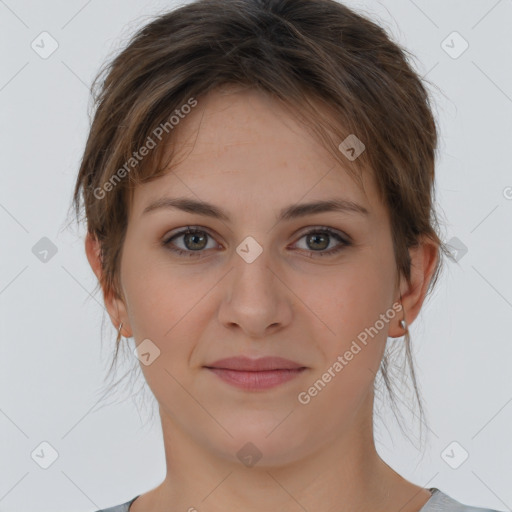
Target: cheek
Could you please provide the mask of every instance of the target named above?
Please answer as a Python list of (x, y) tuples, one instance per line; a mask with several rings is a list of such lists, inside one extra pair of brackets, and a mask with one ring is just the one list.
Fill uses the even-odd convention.
[(321, 321), (317, 321), (318, 330), (315, 336), (324, 356), (324, 363), (310, 380), (311, 385), (318, 381), (318, 387), (323, 398), (316, 399), (319, 407), (322, 403), (326, 407), (337, 402), (339, 417), (356, 409), (358, 404), (371, 388), (382, 359), (387, 339), (387, 333), (395, 312), (391, 307), (392, 287), (393, 282), (392, 261), (381, 251), (381, 258), (376, 258), (371, 251), (358, 253), (358, 257), (330, 274), (327, 278), (314, 282), (303, 282), (300, 293), (307, 297), (307, 305)]
[(321, 418), (325, 418), (326, 412), (333, 417), (333, 422), (339, 424), (349, 424), (348, 418), (357, 412), (371, 390), (382, 359), (387, 338), (388, 324), (381, 324), (380, 315), (389, 309), (384, 288), (380, 273), (363, 265), (337, 273), (337, 278), (325, 282), (324, 287), (311, 297), (311, 308), (329, 328), (325, 328), (321, 322), (315, 322), (320, 325), (316, 339), (324, 357), (324, 364), (314, 372), (308, 380), (302, 396), (305, 401), (310, 400), (309, 404), (303, 406), (320, 431), (323, 427)]
[[(389, 269), (385, 271), (368, 259), (362, 257), (354, 264), (348, 264), (330, 273), (320, 280), (316, 277), (310, 279), (302, 279), (297, 287), (297, 296), (306, 297), (304, 301), (314, 316), (318, 319), (318, 325), (328, 346), (335, 350), (345, 347), (362, 332), (375, 324), (381, 314), (390, 308), (391, 284)], [(387, 325), (382, 334), (386, 338)]]
[(204, 310), (208, 303), (204, 296), (209, 289), (213, 287), (218, 278), (209, 279), (204, 273), (185, 271), (175, 266), (171, 267), (165, 259), (143, 251), (128, 253), (123, 269), (123, 287), (127, 296), (128, 313), (136, 346), (149, 339), (153, 345), (148, 344), (158, 356), (147, 366), (141, 359), (141, 368), (148, 383), (157, 396), (164, 395), (173, 387), (170, 381), (174, 382), (171, 375), (183, 383), (190, 377), (187, 373), (188, 363), (204, 328), (201, 319), (208, 318), (208, 312)]
[[(127, 265), (126, 293), (129, 298), (128, 313), (136, 346), (145, 347), (138, 349), (141, 370), (147, 383), (157, 399), (161, 403), (178, 402), (183, 408), (188, 404), (184, 395), (182, 403), (178, 398), (184, 393), (177, 382), (185, 382), (187, 378), (187, 362), (194, 347), (194, 339), (200, 339), (189, 320), (198, 306), (198, 297), (193, 295), (183, 278), (176, 278), (175, 274), (156, 265), (151, 265), (140, 272), (134, 270), (143, 268), (134, 264), (132, 273)], [(146, 365), (143, 353), (149, 353), (150, 362)]]
[(126, 259), (123, 263), (122, 270), (123, 288), (125, 289), (128, 303), (128, 312), (135, 339), (137, 343), (146, 338), (153, 338), (163, 345), (180, 326), (182, 322), (186, 322), (186, 316), (192, 313), (200, 298), (199, 291), (204, 284), (199, 281), (195, 284), (194, 277), (176, 267), (171, 267), (161, 252), (165, 249), (135, 251), (127, 242)]

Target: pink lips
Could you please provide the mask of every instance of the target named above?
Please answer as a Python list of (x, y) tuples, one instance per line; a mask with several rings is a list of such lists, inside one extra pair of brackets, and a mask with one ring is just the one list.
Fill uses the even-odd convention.
[(227, 383), (246, 390), (251, 390), (268, 389), (288, 381), (302, 373), (307, 368), (295, 362), (279, 357), (265, 357), (257, 359), (253, 359), (242, 356), (220, 359), (206, 366), (205, 367), (214, 373)]

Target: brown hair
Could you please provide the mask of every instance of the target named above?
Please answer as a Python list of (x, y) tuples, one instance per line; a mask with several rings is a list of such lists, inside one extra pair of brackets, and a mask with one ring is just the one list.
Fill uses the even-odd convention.
[[(78, 219), (82, 195), (88, 232), (100, 242), (103, 273), (102, 286), (104, 293), (122, 297), (119, 282), (120, 258), (134, 186), (162, 175), (173, 155), (173, 136), (178, 125), (171, 117), (182, 118), (204, 94), (226, 83), (253, 87), (271, 95), (303, 122), (356, 180), (363, 171), (372, 173), (381, 198), (390, 213), (392, 236), (398, 274), (410, 279), (410, 259), (408, 249), (418, 244), (421, 235), (438, 243), (439, 256), (428, 293), (432, 290), (440, 272), (442, 254), (451, 257), (438, 235), (438, 223), (434, 208), (434, 175), (437, 130), (426, 89), (408, 61), (409, 53), (392, 40), (380, 26), (334, 0), (197, 0), (158, 16), (133, 36), (126, 48), (100, 70), (91, 88), (96, 109), (76, 182), (73, 201)], [(340, 151), (339, 144), (352, 133), (365, 144), (366, 150), (353, 161)], [(405, 335), (406, 354), (422, 419), (423, 409), (417, 386), (408, 331)], [(394, 407), (396, 398), (391, 385), (389, 359), (385, 353), (380, 370)], [(144, 147), (150, 151), (140, 160), (138, 150)], [(117, 357), (120, 339), (118, 335), (114, 361)], [(170, 160), (163, 163), (164, 149)]]

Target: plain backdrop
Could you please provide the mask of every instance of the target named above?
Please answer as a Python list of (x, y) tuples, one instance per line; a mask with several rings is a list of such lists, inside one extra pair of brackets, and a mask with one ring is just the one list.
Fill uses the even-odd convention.
[[(158, 485), (166, 474), (159, 418), (148, 419), (153, 406), (134, 356), (122, 359), (119, 375), (136, 368), (139, 387), (122, 389), (106, 401), (101, 400), (116, 333), (106, 316), (83, 246), (84, 229), (67, 225), (71, 194), (88, 131), (89, 85), (102, 63), (154, 14), (178, 5), (171, 1), (85, 0), (0, 0), (0, 110), (1, 114), (0, 191), (1, 260), (0, 273), (0, 512), (84, 512), (124, 502)], [(459, 262), (448, 264), (436, 292), (426, 301), (422, 314), (411, 327), (417, 373), (428, 416), (428, 442), (421, 446), (417, 440), (418, 424), (407, 400), (400, 407), (411, 434), (404, 436), (386, 405), (376, 423), (377, 449), (386, 462), (406, 478), (424, 487), (437, 487), (464, 503), (506, 511), (512, 508), (512, 365), (512, 167), (510, 155), (512, 136), (512, 0), (350, 0), (346, 4), (368, 14), (417, 57), (414, 66), (429, 81), (441, 130), (437, 175), (437, 203), (444, 229), (443, 239), (453, 246)], [(51, 55), (43, 59), (41, 37), (47, 52), (59, 44)], [(141, 388), (144, 398), (138, 402), (130, 397)]]

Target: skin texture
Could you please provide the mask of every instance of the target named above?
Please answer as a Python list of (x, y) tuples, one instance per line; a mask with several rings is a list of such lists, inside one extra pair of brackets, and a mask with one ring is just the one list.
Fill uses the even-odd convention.
[[(430, 492), (405, 480), (378, 457), (373, 438), (373, 383), (383, 355), (387, 337), (403, 336), (400, 319), (405, 318), (410, 326), (419, 313), (435, 265), (436, 247), (427, 240), (412, 252), (412, 278), (410, 287), (405, 280), (395, 289), (395, 268), (389, 219), (370, 176), (365, 174), (363, 191), (321, 145), (274, 100), (255, 90), (222, 88), (199, 100), (197, 107), (180, 123), (176, 141), (183, 155), (166, 175), (135, 189), (121, 261), (122, 300), (104, 290), (106, 305), (115, 328), (123, 321), (122, 335), (135, 338), (136, 345), (148, 338), (160, 349), (160, 356), (147, 366), (140, 364), (145, 377), (158, 402), (166, 450), (167, 476), (159, 486), (140, 496), (131, 506), (131, 512), (164, 512), (197, 508), (204, 512), (233, 510), (258, 511), (355, 511), (359, 510), (417, 512), (430, 497)], [(271, 355), (285, 357), (309, 368), (295, 379), (265, 391), (244, 391), (229, 385), (203, 367), (217, 359), (242, 354), (252, 357)], [(298, 403), (298, 393), (308, 390), (364, 330), (401, 299), (404, 310), (388, 322), (308, 404)], [(345, 212), (325, 212), (276, 223), (278, 211), (290, 205), (336, 197), (356, 202), (369, 210), (369, 215)], [(163, 197), (184, 197), (207, 201), (226, 211), (229, 222), (175, 209), (160, 209), (141, 215), (148, 203)], [(206, 231), (201, 251), (192, 251), (183, 236), (174, 239), (174, 246), (196, 254), (192, 257), (177, 255), (162, 243), (188, 225)], [(326, 225), (353, 241), (336, 254), (319, 256), (340, 244), (332, 235), (323, 244), (305, 235)], [(235, 250), (248, 235), (254, 238), (264, 250), (252, 263), (247, 263)], [(247, 442), (252, 442), (263, 456), (253, 467), (244, 466), (236, 454)], [(87, 236), (86, 256), (101, 282), (97, 243)]]

